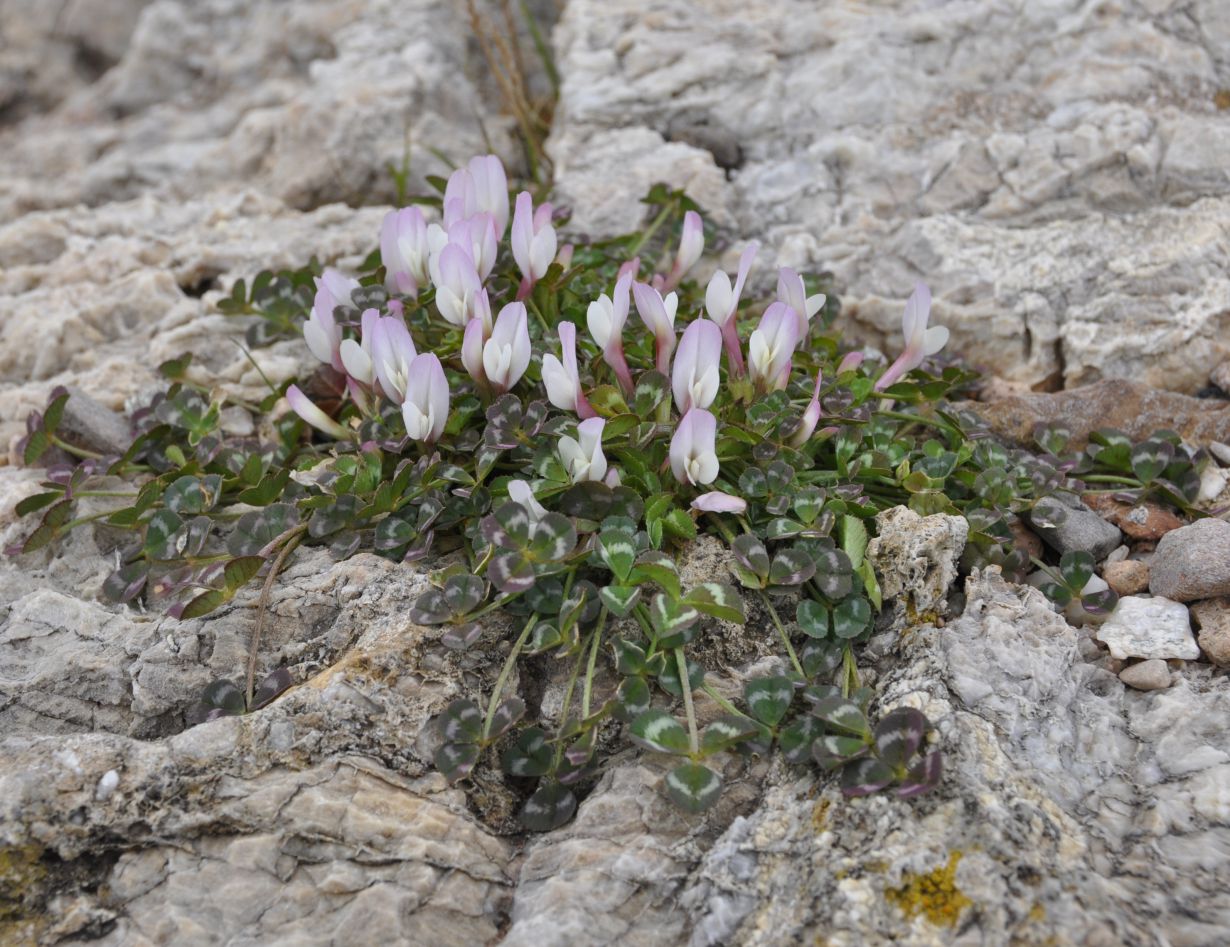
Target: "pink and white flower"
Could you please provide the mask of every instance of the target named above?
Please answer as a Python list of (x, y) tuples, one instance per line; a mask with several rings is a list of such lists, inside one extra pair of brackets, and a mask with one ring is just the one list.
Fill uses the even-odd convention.
[(720, 383), (719, 369), (722, 347), (722, 333), (716, 324), (706, 319), (696, 319), (685, 329), (675, 355), (672, 373), (672, 390), (676, 406), (682, 416), (693, 408), (708, 409), (716, 397)]
[(329, 416), (317, 406), (295, 385), (291, 385), (286, 392), (286, 398), (291, 408), (300, 418), (313, 427), (337, 439), (347, 439), (351, 437), (351, 432)]
[(672, 292), (663, 297), (657, 289), (645, 283), (633, 282), (632, 291), (638, 313), (646, 327), (654, 334), (656, 343), (656, 369), (664, 375), (669, 375), (670, 359), (676, 343), (674, 324), (678, 302), (677, 295)]
[(800, 427), (793, 434), (790, 442), (792, 446), (799, 447), (806, 443), (815, 430), (821, 415), (821, 406), (819, 396), (822, 383), (822, 372), (818, 370), (816, 376), (813, 395), (804, 412)]
[(719, 491), (712, 491), (701, 495), (692, 501), (691, 507), (700, 511), (713, 512), (742, 513), (746, 511), (748, 504), (744, 499)]
[(720, 270), (715, 272), (706, 289), (705, 306), (709, 318), (720, 327), (732, 371), (741, 375), (744, 370), (743, 357), (738, 337), (735, 315), (746, 279), (759, 248), (758, 242), (751, 242), (741, 255), (733, 288), (728, 274)]
[(513, 388), (527, 370), (531, 355), (531, 343), (528, 328), (528, 317), (525, 305), (520, 302), (514, 302), (503, 307), (488, 338), (484, 338), (484, 328), (480, 319), (473, 319), (467, 324), (462, 349), (462, 360), (467, 370), (479, 384), (487, 386), (495, 393), (504, 393)]
[(666, 276), (662, 289), (668, 291), (674, 289), (683, 277), (701, 257), (704, 247), (703, 223), (699, 214), (694, 211), (687, 211), (684, 216), (680, 241), (670, 272)]
[(532, 521), (536, 523), (546, 515), (547, 511), (536, 499), (528, 482), (518, 479), (509, 481), (508, 486), (509, 499), (519, 504), (526, 510)]
[(441, 363), (434, 353), (426, 353), (417, 356), (410, 365), (408, 382), (401, 408), (407, 434), (410, 438), (430, 444), (435, 443), (444, 431), (449, 411), (450, 395), (448, 384)]
[(523, 190), (517, 197), (512, 221), (511, 246), (514, 259), (523, 277), (517, 299), (523, 299), (530, 293), (535, 283), (545, 275), (556, 256), (557, 244), (556, 231), (551, 224), (552, 208), (551, 203), (544, 203), (534, 210), (530, 194)]
[(825, 305), (826, 297), (823, 293), (807, 297), (804, 283), (801, 276), (792, 269), (784, 267), (779, 269), (779, 276), (777, 288), (778, 300), (793, 309), (799, 318), (799, 336), (800, 340), (806, 337), (811, 318)]
[(576, 329), (573, 323), (565, 321), (559, 324), (558, 331), (561, 343), (562, 361), (550, 352), (543, 357), (542, 376), (549, 400), (554, 405), (564, 410), (575, 411), (583, 420), (596, 416), (582, 390), (576, 354)]
[(509, 204), (507, 181), (505, 170), (499, 158), (494, 155), (472, 157), (466, 168), (455, 170), (447, 181), (443, 203), (446, 213), (445, 227), (451, 230), (451, 225), (457, 221), (482, 213), (490, 214), (494, 222), (497, 242), (502, 238), (508, 224)]
[(498, 253), (498, 242), (494, 217), (487, 213), (479, 213), (456, 222), (448, 229), (448, 242), (462, 247), (470, 257), (481, 281), (485, 281), (494, 267)]
[(470, 254), (460, 244), (448, 243), (441, 249), (437, 258), (437, 269), (432, 278), (436, 285), (436, 305), (442, 317), (453, 325), (463, 326), (473, 317), (482, 315), (479, 297), (483, 290), (482, 284)]
[(753, 332), (749, 341), (748, 365), (750, 377), (757, 390), (764, 392), (782, 389), (788, 382), (792, 357), (799, 340), (799, 323), (796, 312), (784, 303), (774, 302), (766, 309), (757, 329)]
[(320, 361), (340, 372), (345, 370), (340, 357), (340, 349), (342, 341), (342, 330), (334, 318), (334, 310), (340, 306), (351, 304), (351, 293), (360, 286), (358, 281), (344, 276), (336, 270), (327, 269), (315, 281), (317, 288), (311, 313), (304, 325), (304, 337), (310, 351)]
[(598, 300), (590, 303), (587, 312), (587, 326), (592, 337), (602, 351), (604, 360), (613, 370), (625, 395), (630, 395), (635, 388), (623, 349), (622, 337), (630, 306), (630, 289), (633, 276), (626, 274), (617, 279), (612, 296), (600, 295)]
[(589, 481), (602, 481), (607, 474), (608, 464), (602, 449), (602, 434), (606, 421), (601, 418), (595, 417), (582, 421), (578, 426), (578, 435), (576, 439), (566, 435), (561, 437), (558, 442), (558, 451), (568, 474), (573, 483)]
[(389, 291), (416, 297), (421, 288), (426, 286), (430, 278), (428, 263), (430, 249), (427, 237), (427, 225), (420, 208), (413, 206), (387, 213), (382, 223), (380, 245), (382, 262), (386, 270), (385, 286)]
[(413, 364), (417, 356), (413, 340), (403, 320), (399, 317), (381, 317), (373, 328), (373, 337), (371, 350), (374, 373), (386, 398), (400, 406), (405, 400)]
[(949, 330), (942, 326), (928, 328), (932, 295), (926, 284), (919, 282), (907, 301), (902, 320), (902, 330), (906, 345), (905, 349), (895, 362), (888, 368), (874, 386), (877, 391), (885, 389), (907, 373), (919, 367), (925, 358), (939, 352), (949, 339)]
[(672, 473), (681, 484), (695, 485), (708, 485), (716, 479), (719, 471), (719, 463), (716, 453), (716, 418), (707, 410), (694, 408), (685, 415), (677, 427), (670, 444), (669, 457)]

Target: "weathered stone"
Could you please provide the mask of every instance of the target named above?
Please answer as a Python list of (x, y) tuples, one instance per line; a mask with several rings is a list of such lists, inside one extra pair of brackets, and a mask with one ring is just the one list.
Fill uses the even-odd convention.
[(1187, 606), (1156, 595), (1152, 597), (1128, 596), (1122, 597), (1110, 617), (1097, 629), (1096, 638), (1107, 646), (1114, 657), (1121, 660), (1134, 657), (1147, 658), (1194, 660), (1199, 657), (1199, 649), (1193, 636)]
[(868, 545), (867, 556), (874, 565), (885, 603), (891, 603), (892, 623), (899, 626), (908, 619), (910, 608), (915, 615), (946, 615), (948, 592), (957, 575), (957, 566), (968, 536), (968, 524), (964, 517), (939, 514), (923, 517), (902, 505), (876, 514), (876, 535)]
[(1099, 562), (1120, 544), (1122, 537), (1119, 529), (1091, 510), (1076, 497), (1063, 493), (1045, 497), (1037, 502), (1028, 515), (1032, 527), (1046, 544), (1060, 553), (1075, 551), (1089, 552)]
[(1166, 533), (1183, 525), (1184, 521), (1173, 513), (1152, 502), (1133, 504), (1116, 500), (1108, 493), (1086, 493), (1081, 497), (1085, 504), (1116, 526), (1128, 537), (1135, 540), (1156, 541)]
[[(586, 230), (625, 231), (642, 211), (611, 183), (618, 179), (686, 185), (738, 241), (759, 238), (784, 265), (832, 273), (844, 305), (842, 326), (884, 351), (897, 352), (902, 303), (919, 277), (932, 284), (935, 320), (952, 328), (954, 349), (1005, 379), (1050, 388), (1117, 376), (1191, 392), (1204, 386), (1209, 371), (1230, 355), (1230, 248), (1224, 228), (1230, 193), (1223, 152), (1230, 140), (1230, 118), (1213, 103), (1229, 82), (1219, 39), (1224, 30), (1221, 3), (1117, 5), (1114, 16), (1086, 18), (1073, 3), (1019, 5), (1005, 0), (941, 6), (915, 1), (886, 5), (770, 0), (706, 5), (703, 16), (689, 0), (661, 0), (648, 11), (640, 0), (571, 0), (555, 33), (563, 86), (550, 141), (560, 191)], [(715, 137), (690, 134), (697, 127), (719, 130)], [(760, 269), (752, 280), (770, 284), (772, 275)]]
[(1150, 564), (1150, 589), (1153, 594), (1184, 602), (1230, 594), (1230, 523), (1216, 518), (1206, 518), (1166, 534), (1158, 544)]
[(1220, 667), (1230, 667), (1230, 598), (1221, 598), (1193, 603), (1190, 607), (1191, 615), (1198, 629), (1198, 641), (1201, 649), (1209, 660)]
[(1138, 560), (1125, 559), (1121, 561), (1112, 563), (1104, 567), (1103, 577), (1111, 588), (1120, 596), (1133, 595), (1147, 590), (1149, 581), (1149, 566), (1145, 563)]
[(1154, 658), (1133, 664), (1120, 672), (1119, 677), (1125, 684), (1137, 690), (1148, 691), (1164, 689), (1171, 685), (1171, 674), (1167, 663), (1163, 660)]
[(1189, 443), (1201, 445), (1230, 438), (1230, 404), (1221, 401), (1194, 398), (1154, 388), (1132, 381), (1113, 379), (1066, 391), (1023, 395), (988, 403), (968, 403), (964, 406), (979, 416), (993, 432), (1023, 446), (1033, 446), (1033, 430), (1038, 423), (1056, 423), (1072, 433), (1071, 447), (1083, 447), (1092, 431), (1108, 427), (1120, 429), (1134, 440), (1143, 440), (1161, 428), (1175, 430)]

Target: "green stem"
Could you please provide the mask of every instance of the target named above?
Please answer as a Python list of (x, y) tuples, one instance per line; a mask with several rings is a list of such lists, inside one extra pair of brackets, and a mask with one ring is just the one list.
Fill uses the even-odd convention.
[(583, 718), (588, 719), (590, 712), (593, 680), (596, 666), (596, 662), (600, 641), (605, 625), (608, 612), (604, 605), (599, 616), (598, 623), (592, 635), (592, 641), (588, 660), (582, 700)]
[(1088, 475), (1079, 477), (1082, 481), (1092, 483), (1106, 483), (1130, 486), (1138, 488), (1144, 486), (1139, 480), (1113, 475)]
[(695, 714), (692, 698), (692, 690), (688, 673), (686, 660), (682, 646), (674, 648), (681, 689), (683, 694), (688, 725), (691, 752), (694, 757), (699, 752), (699, 739)]
[(487, 740), (497, 707), (508, 678), (514, 665), (538, 618), (536, 611), (530, 617), (516, 641), (501, 671), (491, 698), (489, 704), (482, 731), (483, 742)]
[(801, 678), (805, 679), (806, 675), (798, 658), (790, 642), (788, 634), (776, 610), (767, 594), (761, 591), (759, 595), (766, 606), (786, 648), (790, 660), (794, 668)]
[(874, 412), (875, 416), (916, 423), (961, 435), (962, 432), (949, 423), (929, 418), (907, 413), (888, 410), (878, 410)]
[(511, 594), (507, 594), (498, 597), (482, 609), (467, 616), (471, 622), (490, 613), (502, 607), (517, 596)]
[(747, 714), (739, 710), (732, 704), (718, 693), (709, 682), (702, 683), (701, 689), (728, 714), (750, 720), (754, 719)]
[(657, 216), (628, 251), (626, 256), (630, 259), (636, 256), (644, 245), (675, 210), (674, 203), (668, 203)]
[(60, 448), (66, 452), (75, 456), (86, 459), (100, 459), (105, 455), (69, 444), (53, 434), (48, 437), (52, 444)]
[(851, 646), (847, 644), (844, 649), (843, 656), (842, 696), (848, 698), (851, 692), (857, 689), (860, 685), (857, 667)]

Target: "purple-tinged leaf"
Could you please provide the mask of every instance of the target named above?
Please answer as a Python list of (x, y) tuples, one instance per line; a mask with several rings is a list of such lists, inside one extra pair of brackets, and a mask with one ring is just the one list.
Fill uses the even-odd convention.
[(823, 727), (820, 721), (808, 714), (801, 714), (780, 731), (778, 739), (780, 747), (787, 761), (793, 764), (801, 764), (812, 758), (812, 744), (823, 733)]
[(898, 796), (904, 798), (910, 798), (927, 792), (938, 786), (942, 775), (942, 754), (940, 750), (936, 749), (927, 754), (918, 764), (909, 771), (906, 779), (896, 791)]
[(866, 741), (855, 737), (841, 736), (833, 734), (825, 734), (813, 742), (812, 749), (812, 757), (825, 771), (830, 771), (849, 762), (869, 755), (870, 747)]
[(263, 679), (254, 692), (252, 709), (257, 710), (266, 706), (292, 686), (293, 681), (290, 671), (285, 667), (279, 667), (271, 672)]
[(492, 718), (489, 730), (483, 737), (483, 742), (489, 742), (498, 738), (508, 731), (524, 716), (526, 709), (525, 703), (519, 698), (511, 697), (505, 699), (498, 705)]
[(843, 698), (832, 698), (818, 702), (811, 713), (825, 724), (826, 728), (842, 735), (850, 735), (865, 739), (871, 739), (871, 729), (862, 711), (854, 701)]
[(504, 771), (510, 775), (518, 777), (541, 777), (549, 771), (552, 760), (552, 751), (547, 742), (545, 731), (538, 727), (530, 727), (519, 733), (514, 744), (505, 750), (501, 758), (501, 765)]
[(483, 717), (480, 709), (472, 700), (458, 699), (449, 704), (439, 719), (439, 728), (442, 739), (448, 743), (477, 743), (482, 735)]
[(487, 572), (488, 577), (494, 586), (506, 594), (516, 594), (524, 592), (533, 587), (536, 577), (533, 564), (525, 558), (522, 553), (515, 551), (499, 553), (490, 561)]
[(841, 778), (841, 791), (848, 797), (857, 797), (869, 795), (882, 790), (894, 781), (894, 773), (888, 766), (874, 758), (862, 758), (843, 767)]
[(701, 813), (711, 807), (719, 799), (722, 784), (719, 775), (707, 767), (693, 762), (685, 762), (671, 770), (665, 777), (665, 786), (669, 797), (679, 808), (693, 815)]
[(482, 627), (477, 623), (471, 622), (445, 628), (440, 639), (441, 644), (448, 649), (458, 651), (466, 650), (478, 642), (482, 635)]
[(546, 832), (555, 829), (569, 821), (575, 813), (577, 805), (576, 797), (569, 789), (554, 782), (542, 786), (527, 800), (521, 814), (521, 822), (529, 831)]
[(673, 716), (662, 710), (652, 709), (642, 712), (632, 723), (629, 730), (632, 740), (648, 749), (669, 754), (683, 755), (689, 752), (690, 746), (687, 731)]
[(927, 727), (926, 717), (917, 709), (906, 707), (899, 707), (889, 712), (876, 724), (874, 732), (876, 755), (891, 768), (898, 770), (905, 766), (914, 756), (924, 739)]
[(437, 750), (434, 756), (434, 762), (436, 767), (446, 778), (450, 782), (456, 782), (468, 776), (477, 762), (480, 752), (480, 748), (476, 743), (444, 743)]
[(793, 681), (783, 676), (750, 679), (745, 685), (744, 698), (753, 717), (770, 727), (775, 727), (784, 717), (794, 697)]

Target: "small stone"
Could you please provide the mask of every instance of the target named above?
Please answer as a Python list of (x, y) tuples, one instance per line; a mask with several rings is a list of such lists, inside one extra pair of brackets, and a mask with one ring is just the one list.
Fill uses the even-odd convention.
[(1116, 500), (1107, 494), (1087, 493), (1082, 498), (1085, 503), (1107, 520), (1117, 526), (1128, 536), (1137, 540), (1156, 541), (1167, 533), (1184, 525), (1183, 521), (1173, 513), (1153, 503), (1134, 505)]
[(1153, 658), (1195, 660), (1200, 652), (1192, 632), (1187, 607), (1183, 604), (1160, 597), (1127, 596), (1122, 598), (1112, 614), (1096, 633), (1097, 639), (1107, 645), (1112, 655), (1120, 660), (1134, 657), (1149, 659)]
[(1055, 494), (1038, 501), (1029, 515), (1032, 527), (1046, 544), (1060, 553), (1079, 551), (1088, 552), (1100, 561), (1119, 545), (1122, 537), (1118, 528), (1105, 520), (1077, 498), (1067, 494)]
[(1230, 359), (1222, 362), (1210, 372), (1209, 381), (1224, 392), (1230, 393)]
[(1120, 596), (1133, 595), (1148, 590), (1150, 568), (1146, 563), (1136, 560), (1121, 560), (1106, 565), (1103, 571), (1103, 577), (1109, 586)]
[(69, 395), (57, 433), (66, 441), (80, 447), (105, 454), (123, 454), (131, 444), (133, 437), (131, 427), (124, 417), (108, 408), (80, 388), (68, 385)]
[(1209, 450), (1213, 455), (1223, 466), (1230, 467), (1230, 445), (1219, 441), (1215, 441), (1209, 444)]
[(1213, 464), (1208, 464), (1201, 473), (1200, 488), (1196, 499), (1196, 503), (1207, 503), (1217, 499), (1225, 489), (1230, 479), (1224, 470)]
[(1139, 690), (1147, 691), (1165, 689), (1171, 685), (1171, 676), (1169, 668), (1165, 661), (1158, 659), (1150, 659), (1132, 665), (1124, 669), (1119, 675), (1120, 680), (1129, 686)]
[(948, 590), (959, 574), (957, 566), (968, 536), (968, 524), (963, 517), (936, 514), (924, 517), (902, 505), (881, 512), (876, 517), (876, 536), (868, 544), (867, 555), (875, 567), (885, 601), (899, 601), (908, 596), (917, 613), (946, 613)]
[(1158, 543), (1150, 568), (1150, 592), (1176, 601), (1183, 602), (1230, 595), (1230, 523), (1214, 518), (1207, 518), (1169, 532)]
[(1105, 564), (1108, 565), (1126, 560), (1130, 554), (1130, 550), (1127, 545), (1121, 544), (1106, 557)]
[(1191, 607), (1191, 614), (1199, 630), (1198, 637), (1200, 648), (1212, 663), (1220, 667), (1230, 667), (1230, 598), (1220, 598), (1194, 603)]

